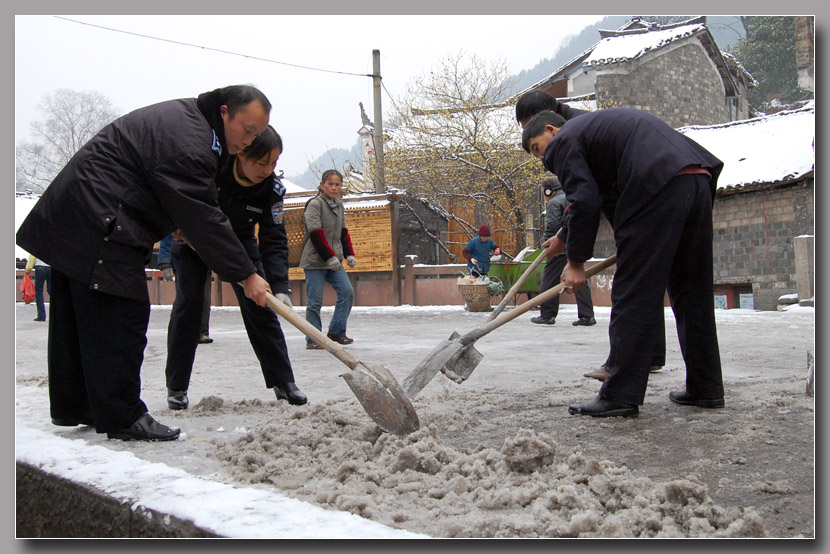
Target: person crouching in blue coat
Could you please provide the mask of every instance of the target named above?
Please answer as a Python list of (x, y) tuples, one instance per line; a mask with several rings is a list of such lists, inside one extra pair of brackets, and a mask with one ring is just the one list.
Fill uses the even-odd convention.
[(467, 268), (471, 275), (477, 277), (487, 275), (490, 267), (490, 252), (494, 250), (494, 255), (499, 255), (502, 251), (491, 238), (490, 230), (488, 225), (481, 225), (479, 229), (479, 236), (470, 239), (462, 253), (462, 254), (468, 261)]

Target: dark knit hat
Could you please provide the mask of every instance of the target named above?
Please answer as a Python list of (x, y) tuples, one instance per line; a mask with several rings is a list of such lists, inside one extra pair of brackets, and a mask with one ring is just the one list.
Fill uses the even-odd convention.
[(491, 234), (489, 226), (485, 224), (486, 225), (481, 225), (479, 229), (479, 236), (491, 236)]
[(553, 196), (557, 191), (561, 189), (561, 185), (557, 177), (551, 177), (542, 181), (541, 185), (543, 192), (544, 196)]

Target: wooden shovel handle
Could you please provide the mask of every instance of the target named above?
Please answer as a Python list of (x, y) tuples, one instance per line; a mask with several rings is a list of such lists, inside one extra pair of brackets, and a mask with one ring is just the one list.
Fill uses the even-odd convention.
[[(471, 343), (495, 329), (521, 315), (536, 306), (541, 304), (559, 294), (563, 291), (566, 286), (563, 282), (553, 287), (522, 304), (510, 311), (487, 323), (481, 327), (470, 332), (459, 339), (462, 344), (466, 345)], [(611, 266), (616, 263), (616, 254), (594, 265), (586, 271), (586, 277), (590, 277)]]
[(353, 370), (361, 363), (350, 355), (340, 346), (329, 338), (305, 319), (301, 317), (287, 305), (278, 299), (272, 293), (266, 293), (266, 301), (269, 307), (308, 337), (315, 343), (321, 346), (336, 357), (348, 367)]
[(496, 318), (503, 310), (519, 289), (526, 281), (531, 274), (546, 256), (549, 248), (549, 247), (542, 250), (535, 260), (530, 265), (521, 275), (506, 294), (500, 303), (488, 317), (488, 321)]

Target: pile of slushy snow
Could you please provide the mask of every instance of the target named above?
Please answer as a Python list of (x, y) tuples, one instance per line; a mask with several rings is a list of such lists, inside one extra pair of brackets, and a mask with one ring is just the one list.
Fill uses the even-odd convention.
[[(706, 487), (690, 477), (661, 483), (632, 475), (627, 468), (606, 460), (591, 459), (579, 452), (559, 452), (552, 437), (523, 428), (497, 448), (481, 447), (473, 451), (459, 450), (442, 441), (435, 426), (428, 424), (409, 436), (400, 437), (380, 432), (353, 403), (340, 401), (306, 406), (299, 410), (277, 405), (279, 423), (270, 422), (246, 431), (237, 439), (217, 445), (216, 453), (236, 479), (253, 484), (272, 485), (290, 496), (336, 510), (347, 511), (387, 525), (436, 537), (764, 537), (764, 524), (754, 509), (717, 506), (710, 498)], [(214, 410), (234, 410), (238, 408), (213, 401)]]

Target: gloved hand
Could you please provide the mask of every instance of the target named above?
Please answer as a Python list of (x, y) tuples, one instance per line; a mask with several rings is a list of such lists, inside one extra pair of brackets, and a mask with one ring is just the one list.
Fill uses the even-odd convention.
[(351, 256), (347, 256), (346, 261), (350, 268), (351, 267), (355, 267), (357, 263), (355, 257), (350, 255)]
[(476, 258), (472, 258), (471, 261), (473, 265), (477, 268), (480, 268), (480, 264), (479, 262)]
[(173, 267), (168, 265), (166, 266), (161, 267), (162, 273), (162, 277), (164, 281), (173, 281), (174, 275), (174, 273), (172, 268)]
[(293, 305), (288, 295), (284, 293), (276, 293), (274, 296), (289, 307), (293, 307)]
[(326, 262), (328, 269), (332, 271), (339, 271), (343, 269), (342, 265), (340, 261), (337, 256), (331, 256)]

